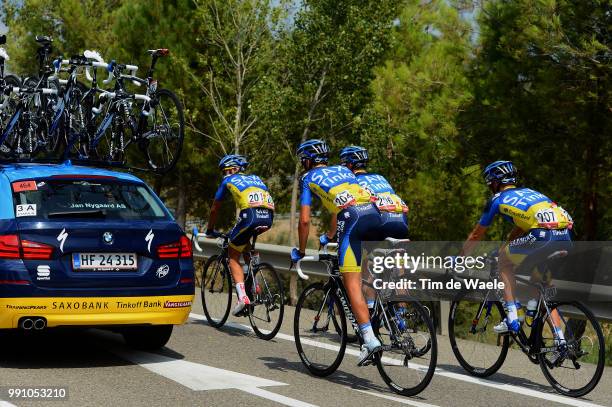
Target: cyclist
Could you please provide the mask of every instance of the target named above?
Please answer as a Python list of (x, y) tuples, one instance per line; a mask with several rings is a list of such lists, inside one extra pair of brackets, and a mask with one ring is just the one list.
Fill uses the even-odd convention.
[[(381, 234), (376, 240), (383, 240), (389, 237), (400, 239), (406, 239), (408, 236), (408, 219), (407, 217), (408, 207), (404, 201), (397, 195), (388, 181), (381, 175), (375, 173), (371, 173), (366, 170), (369, 160), (368, 152), (366, 148), (359, 146), (347, 146), (342, 149), (340, 153), (341, 164), (347, 167), (354, 173), (359, 184), (376, 198), (375, 203), (381, 212), (382, 224), (380, 228)], [(373, 309), (374, 305), (374, 292), (370, 287), (364, 286), (367, 305), (369, 309)], [(325, 234), (321, 237), (325, 239)]]
[(380, 212), (372, 203), (373, 197), (367, 190), (360, 186), (354, 174), (343, 165), (328, 166), (329, 147), (326, 142), (316, 139), (304, 141), (296, 150), (305, 172), (301, 180), (300, 217), (298, 229), (299, 248), (292, 248), (291, 261), (296, 262), (304, 256), (308, 238), (309, 231), (312, 196), (317, 196), (322, 202), (325, 208), (331, 212), (332, 216), (329, 232), (319, 240), (325, 245), (338, 233), (338, 254), (339, 266), (347, 293), (364, 341), (362, 346), (358, 366), (365, 365), (373, 355), (381, 350), (381, 344), (374, 334), (365, 300), (361, 290), (361, 242), (369, 237), (378, 235), (381, 222)]
[(272, 226), (274, 209), (274, 203), (266, 185), (257, 175), (242, 173), (248, 167), (248, 161), (244, 156), (232, 154), (224, 156), (219, 163), (219, 167), (223, 173), (223, 179), (215, 195), (210, 214), (206, 232), (206, 237), (215, 237), (214, 229), (219, 210), (229, 190), (240, 211), (235, 225), (229, 235), (229, 264), (239, 301), (233, 310), (233, 315), (239, 315), (246, 305), (250, 304), (249, 298), (245, 291), (243, 270), (239, 262), (241, 253), (244, 253), (244, 260), (248, 263), (249, 242), (251, 238), (266, 231)]
[(381, 212), (382, 220), (382, 238), (377, 240), (383, 240), (387, 237), (392, 237), (398, 239), (403, 239), (407, 238), (408, 232), (408, 221), (407, 217), (408, 207), (404, 201), (397, 195), (392, 187), (386, 179), (381, 175), (374, 173), (369, 173), (366, 169), (369, 160), (368, 151), (364, 147), (356, 146), (347, 146), (342, 149), (340, 153), (341, 164), (347, 167), (354, 173), (359, 184), (377, 198), (375, 203)]
[[(511, 161), (495, 161), (487, 166), (483, 172), (485, 181), (494, 195), (487, 203), (481, 218), (464, 243), (461, 255), (468, 255), (485, 234), (496, 214), (501, 214), (504, 219), (512, 222), (515, 226), (500, 249), (499, 264), (501, 277), (505, 285), (504, 294), (508, 317), (494, 328), (495, 333), (518, 332), (520, 327), (514, 293), (515, 289), (514, 268), (519, 265), (527, 270), (532, 270), (526, 265), (537, 265), (548, 254), (560, 249), (569, 249), (571, 245), (570, 231), (573, 226), (572, 218), (566, 211), (544, 195), (534, 190), (517, 186), (517, 170)], [(560, 340), (564, 340), (562, 331), (559, 327), (558, 314), (553, 313), (553, 322)]]

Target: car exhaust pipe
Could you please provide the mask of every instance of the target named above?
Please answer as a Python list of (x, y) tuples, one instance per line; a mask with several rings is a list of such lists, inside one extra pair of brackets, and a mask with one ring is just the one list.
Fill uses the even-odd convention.
[(29, 318), (26, 318), (21, 321), (21, 328), (24, 330), (29, 330), (33, 329), (34, 325), (34, 321), (33, 320)]
[(46, 320), (43, 318), (39, 318), (35, 320), (33, 325), (35, 330), (42, 330), (46, 328)]

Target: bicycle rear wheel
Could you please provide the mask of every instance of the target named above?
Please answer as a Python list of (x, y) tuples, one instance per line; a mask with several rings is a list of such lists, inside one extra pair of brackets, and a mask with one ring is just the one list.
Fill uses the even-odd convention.
[(272, 265), (266, 263), (262, 263), (257, 266), (254, 272), (255, 285), (248, 281), (247, 292), (251, 293), (252, 300), (252, 304), (249, 308), (249, 318), (251, 326), (258, 337), (265, 340), (271, 340), (278, 332), (282, 323), (284, 312), (284, 295), (282, 282), (277, 272)]
[(217, 255), (213, 255), (207, 261), (204, 266), (201, 283), (201, 294), (203, 310), (210, 325), (216, 328), (222, 327), (225, 323), (229, 315), (232, 296), (231, 278), (229, 270), (223, 258)]
[[(294, 334), (296, 347), (302, 362), (313, 375), (321, 377), (327, 376), (335, 372), (341, 363), (346, 349), (347, 339), (347, 328), (345, 316), (339, 300), (333, 290), (322, 283), (314, 283), (305, 288), (298, 300), (295, 311), (294, 320)], [(331, 320), (333, 314), (337, 316), (340, 330)]]
[(452, 304), (448, 321), (449, 339), (454, 354), (461, 366), (470, 374), (477, 377), (486, 377), (495, 373), (504, 363), (509, 347), (509, 336), (496, 334), (493, 330), (494, 324), (502, 320), (505, 315), (501, 303), (490, 301), (481, 294), (476, 292), (464, 292), (459, 294)]
[(182, 148), (184, 135), (184, 117), (183, 108), (177, 96), (172, 92), (166, 89), (160, 89), (156, 93), (151, 103), (150, 113), (148, 119), (148, 125), (142, 140), (140, 142), (141, 146), (146, 152), (149, 168), (159, 173), (165, 173), (171, 170), (176, 164), (180, 156)]
[(579, 302), (564, 302), (553, 305), (550, 309), (551, 313), (558, 312), (560, 324), (556, 327), (561, 329), (566, 343), (562, 344), (558, 335), (553, 333), (553, 323), (548, 319), (540, 323), (538, 335), (540, 352), (538, 356), (543, 374), (556, 391), (567, 396), (578, 397), (586, 395), (596, 387), (603, 373), (605, 362), (605, 341), (600, 325), (589, 309)]
[(431, 381), (436, 367), (437, 359), (437, 343), (435, 330), (432, 319), (426, 309), (418, 302), (407, 298), (390, 301), (384, 304), (386, 318), (374, 320), (374, 329), (384, 348), (383, 352), (375, 355), (375, 361), (381, 376), (390, 389), (399, 394), (406, 396), (413, 396), (423, 391)]

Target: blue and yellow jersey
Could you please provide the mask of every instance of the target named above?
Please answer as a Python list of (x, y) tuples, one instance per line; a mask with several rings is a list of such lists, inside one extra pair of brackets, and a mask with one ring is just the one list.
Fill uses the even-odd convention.
[(503, 218), (511, 222), (516, 226), (525, 231), (538, 228), (555, 229), (562, 229), (571, 228), (573, 224), (572, 218), (565, 210), (543, 194), (528, 188), (521, 188), (511, 187), (496, 194), (490, 199), (485, 207), (483, 214), (479, 222), (481, 226), (489, 226), (492, 222), (496, 214), (501, 214)]
[(375, 198), (366, 189), (359, 185), (355, 176), (352, 171), (342, 165), (317, 167), (310, 170), (302, 177), (301, 198), (301, 205), (312, 205), (312, 194), (320, 198), (325, 208), (332, 213), (337, 213), (351, 206), (373, 202)]
[(358, 183), (376, 197), (375, 203), (381, 211), (390, 212), (403, 213), (408, 212), (408, 207), (404, 201), (399, 197), (386, 179), (382, 175), (364, 172), (356, 172), (355, 175)]
[(274, 203), (266, 185), (257, 175), (248, 175), (241, 173), (225, 176), (215, 195), (215, 200), (220, 201), (224, 199), (228, 190), (230, 191), (234, 199), (240, 210), (251, 208), (263, 208), (274, 209)]

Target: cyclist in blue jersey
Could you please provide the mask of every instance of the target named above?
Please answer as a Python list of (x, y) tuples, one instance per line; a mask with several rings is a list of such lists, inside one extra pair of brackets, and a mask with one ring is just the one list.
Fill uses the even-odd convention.
[[(408, 207), (404, 201), (398, 196), (386, 178), (379, 174), (368, 172), (366, 168), (369, 162), (368, 150), (360, 146), (347, 146), (342, 149), (340, 153), (340, 163), (350, 169), (355, 175), (358, 182), (362, 187), (370, 192), (376, 199), (374, 203), (380, 209), (382, 223), (379, 229), (381, 235), (372, 240), (383, 240), (389, 237), (397, 239), (407, 239), (409, 230), (407, 217)], [(367, 306), (371, 311), (373, 308), (375, 295), (374, 290), (366, 286), (363, 287), (365, 293)]]
[(371, 360), (371, 356), (381, 350), (381, 344), (373, 332), (367, 306), (361, 290), (361, 265), (362, 249), (361, 242), (379, 235), (381, 220), (380, 212), (372, 202), (374, 198), (367, 190), (360, 186), (354, 174), (343, 165), (328, 166), (329, 147), (324, 141), (315, 139), (302, 143), (296, 151), (305, 171), (301, 181), (300, 218), (298, 229), (299, 247), (292, 250), (291, 258), (294, 263), (304, 256), (308, 238), (312, 200), (313, 196), (319, 197), (325, 208), (331, 212), (332, 218), (329, 232), (319, 238), (322, 245), (326, 244), (338, 233), (338, 254), (339, 266), (347, 293), (364, 341), (362, 346), (358, 365), (362, 366)]
[(238, 315), (250, 301), (245, 291), (244, 282), (244, 274), (239, 262), (241, 253), (244, 253), (245, 260), (248, 264), (247, 255), (251, 238), (266, 231), (272, 226), (274, 210), (274, 203), (266, 185), (257, 175), (251, 175), (243, 173), (248, 165), (246, 158), (240, 155), (227, 155), (219, 161), (219, 168), (223, 171), (224, 177), (217, 191), (212, 205), (206, 232), (207, 237), (215, 237), (214, 229), (219, 211), (228, 191), (231, 193), (237, 206), (240, 211), (237, 222), (230, 232), (229, 247), (228, 253), (229, 257), (229, 265), (235, 284), (238, 297), (238, 302), (233, 311), (233, 315)]
[[(514, 224), (514, 228), (509, 234), (500, 251), (499, 262), (500, 274), (505, 285), (504, 294), (508, 317), (493, 329), (498, 333), (517, 332), (520, 327), (514, 293), (515, 289), (514, 269), (519, 265), (529, 271), (533, 268), (526, 266), (535, 265), (552, 252), (572, 247), (570, 231), (573, 226), (572, 218), (565, 210), (543, 194), (528, 188), (517, 187), (517, 170), (511, 161), (495, 161), (487, 166), (483, 172), (485, 181), (494, 195), (487, 203), (480, 220), (468, 237), (460, 255), (468, 255), (483, 237), (495, 216), (499, 214), (506, 220)], [(553, 323), (556, 327), (560, 326), (557, 313), (553, 313)], [(563, 332), (559, 331), (559, 337), (563, 340)]]
[(408, 237), (408, 207), (404, 201), (397, 195), (392, 187), (387, 180), (382, 175), (368, 172), (366, 168), (369, 161), (368, 151), (364, 147), (356, 146), (347, 146), (342, 149), (340, 155), (341, 164), (347, 167), (354, 173), (359, 184), (371, 193), (376, 198), (375, 203), (381, 212), (382, 220), (382, 225), (381, 229), (382, 235), (378, 240), (383, 240), (388, 237), (399, 239), (404, 239)]

